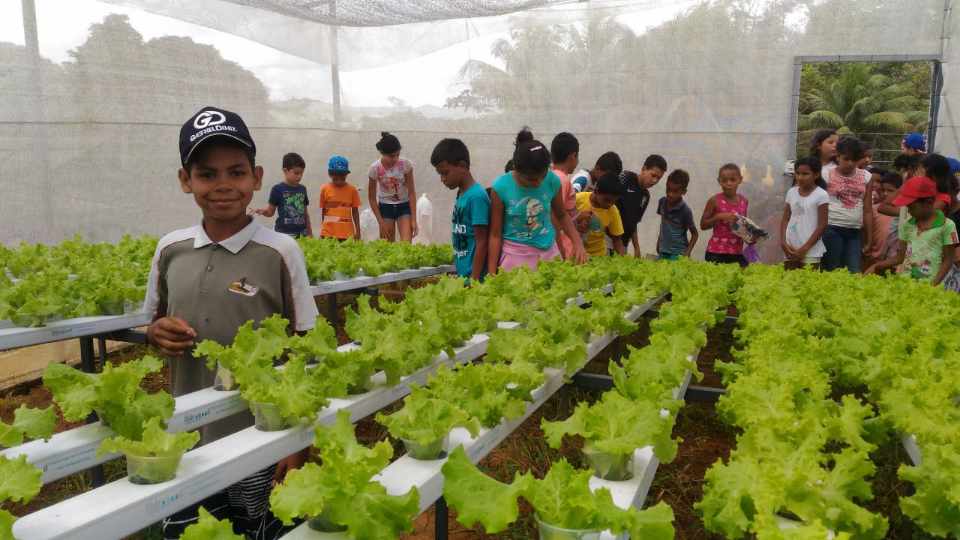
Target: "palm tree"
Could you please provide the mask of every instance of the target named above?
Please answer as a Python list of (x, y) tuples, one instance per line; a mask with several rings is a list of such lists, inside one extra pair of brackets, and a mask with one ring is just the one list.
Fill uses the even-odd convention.
[(912, 92), (909, 82), (893, 80), (890, 76), (880, 73), (877, 64), (855, 63), (846, 63), (840, 65), (836, 76), (814, 76), (811, 87), (801, 92), (799, 127), (801, 146), (814, 130), (825, 128), (837, 129), (841, 134), (851, 134), (878, 145), (895, 146), (904, 132), (925, 130), (927, 125), (929, 101)]

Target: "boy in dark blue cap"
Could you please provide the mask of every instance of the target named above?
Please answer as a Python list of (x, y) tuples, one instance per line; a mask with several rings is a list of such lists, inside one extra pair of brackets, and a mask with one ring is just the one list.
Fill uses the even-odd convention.
[[(304, 332), (313, 328), (318, 312), (309, 286), (303, 254), (294, 239), (260, 225), (246, 212), (255, 191), (260, 189), (264, 170), (255, 164), (256, 147), (242, 119), (233, 112), (207, 106), (192, 116), (181, 128), (179, 184), (183, 192), (191, 194), (202, 213), (202, 223), (167, 234), (158, 243), (150, 271), (145, 308), (154, 318), (147, 332), (148, 342), (170, 358), (170, 385), (175, 397), (216, 385), (216, 374), (201, 360), (191, 357), (194, 344), (208, 338), (224, 345), (231, 344), (239, 327), (249, 320), (257, 322), (278, 313), (290, 321), (290, 331)], [(238, 528), (256, 539), (269, 525), (268, 498), (272, 483), (303, 462), (306, 453), (299, 453), (245, 479), (202, 503), (217, 517), (229, 517)], [(247, 411), (202, 427), (202, 443), (208, 443), (254, 424), (252, 417)], [(196, 507), (184, 510), (164, 522), (164, 538), (178, 538), (184, 527), (196, 520)]]

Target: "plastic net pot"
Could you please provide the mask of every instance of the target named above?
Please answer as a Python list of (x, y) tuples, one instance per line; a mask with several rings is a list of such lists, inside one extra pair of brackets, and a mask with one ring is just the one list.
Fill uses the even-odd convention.
[(538, 527), (540, 540), (599, 540), (601, 536), (601, 531), (595, 530), (568, 529), (552, 525), (545, 522), (536, 514), (535, 517)]
[(124, 314), (125, 310), (125, 302), (122, 300), (115, 300), (113, 301), (103, 301), (99, 302), (98, 306), (102, 315), (106, 315), (115, 316)]
[(415, 459), (422, 460), (434, 460), (442, 458), (445, 454), (445, 450), (448, 441), (449, 435), (447, 435), (442, 438), (427, 445), (422, 445), (410, 440), (401, 439), (406, 449), (407, 455)]
[(50, 321), (41, 321), (36, 317), (28, 315), (23, 315), (14, 313), (10, 318), (11, 323), (16, 327), (24, 328), (45, 326)]
[(287, 429), (291, 427), (290, 423), (284, 419), (276, 405), (270, 403), (258, 402), (250, 402), (250, 409), (254, 416), (255, 420), (255, 427), (262, 431), (279, 431)]
[(594, 475), (599, 478), (612, 481), (624, 481), (633, 478), (633, 454), (614, 454), (598, 451), (585, 445), (583, 452), (594, 471)]
[(215, 390), (227, 391), (236, 390), (238, 385), (231, 371), (218, 363), (215, 376), (214, 387)]
[(308, 527), (314, 531), (323, 532), (342, 532), (347, 530), (347, 526), (340, 525), (332, 522), (326, 511), (323, 511), (320, 515), (313, 517), (308, 520)]
[(374, 387), (374, 383), (368, 379), (367, 381), (361, 384), (354, 384), (348, 385), (347, 390), (348, 395), (354, 396), (366, 393), (370, 391)]
[(137, 456), (125, 453), (127, 464), (127, 473), (129, 481), (134, 484), (157, 484), (174, 479), (181, 460), (182, 455), (156, 457), (152, 456)]

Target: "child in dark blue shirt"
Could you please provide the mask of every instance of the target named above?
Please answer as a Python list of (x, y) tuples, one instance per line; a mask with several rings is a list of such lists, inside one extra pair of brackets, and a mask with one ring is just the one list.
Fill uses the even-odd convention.
[(289, 153), (283, 157), (282, 167), (284, 175), (284, 181), (273, 186), (270, 192), (267, 206), (253, 211), (254, 214), (272, 217), (276, 214), (275, 231), (292, 236), (295, 238), (303, 236), (313, 237), (308, 209), (310, 204), (306, 189), (301, 183), (305, 167), (305, 162), (299, 154)]
[(657, 244), (658, 258), (662, 260), (675, 260), (682, 256), (689, 258), (692, 251), (698, 239), (698, 231), (694, 222), (692, 212), (683, 199), (689, 183), (689, 176), (685, 171), (677, 169), (668, 176), (666, 190), (666, 196), (659, 200), (657, 212), (661, 217), (661, 226)]

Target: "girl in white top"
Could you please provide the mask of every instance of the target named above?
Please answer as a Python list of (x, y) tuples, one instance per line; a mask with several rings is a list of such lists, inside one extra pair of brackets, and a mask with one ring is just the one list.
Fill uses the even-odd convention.
[(797, 269), (808, 265), (814, 269), (818, 269), (825, 249), (821, 238), (828, 222), (829, 196), (824, 188), (826, 184), (820, 176), (821, 166), (820, 160), (814, 156), (796, 161), (795, 166), (795, 184), (787, 193), (783, 217), (781, 223), (781, 245), (786, 257), (784, 265), (788, 269)]
[(839, 141), (839, 135), (835, 129), (821, 129), (814, 133), (811, 141), (810, 150), (810, 155), (819, 159), (821, 166), (820, 178), (828, 181), (831, 173), (837, 164), (837, 144)]
[(413, 172), (413, 165), (409, 160), (400, 157), (401, 146), (397, 137), (387, 132), (382, 132), (380, 141), (375, 146), (382, 156), (371, 165), (368, 174), (369, 180), (368, 201), (379, 225), (380, 238), (391, 242), (395, 241), (398, 232), (401, 241), (410, 242), (418, 233), (416, 218), (416, 197)]

